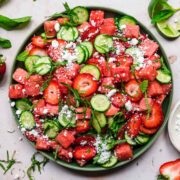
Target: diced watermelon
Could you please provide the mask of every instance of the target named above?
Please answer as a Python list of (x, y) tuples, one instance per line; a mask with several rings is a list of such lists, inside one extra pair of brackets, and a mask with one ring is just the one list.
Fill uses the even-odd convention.
[(157, 96), (164, 94), (161, 84), (156, 81), (154, 81), (150, 83), (148, 87), (148, 97), (152, 97)]
[(138, 38), (140, 33), (140, 29), (138, 25), (129, 25), (131, 24), (127, 25), (126, 26), (123, 30), (124, 37), (129, 38)]
[(58, 157), (63, 160), (67, 162), (71, 162), (73, 157), (73, 149), (70, 147), (66, 149), (62, 148), (64, 147), (59, 147), (58, 153)]
[(23, 85), (19, 84), (13, 84), (9, 86), (9, 98), (14, 99), (24, 98), (28, 96), (27, 95)]
[(114, 18), (105, 18), (103, 23), (100, 27), (100, 33), (103, 34), (114, 35), (117, 29), (116, 24), (115, 26)]
[(50, 150), (50, 145), (48, 141), (44, 139), (40, 138), (37, 138), (35, 148), (38, 150)]
[(51, 38), (55, 36), (57, 32), (56, 32), (55, 28), (55, 24), (59, 22), (58, 21), (52, 20), (50, 21), (45, 21), (44, 23), (44, 27), (45, 33), (47, 37), (51, 37)]
[(27, 79), (28, 74), (26, 70), (25, 72), (25, 70), (21, 68), (17, 68), (13, 74), (13, 79), (19, 83), (24, 84), (25, 84), (25, 82)]
[(92, 25), (94, 26), (94, 25), (98, 27), (98, 26), (102, 24), (104, 20), (104, 11), (98, 10), (92, 10), (90, 13), (90, 20), (89, 20)]

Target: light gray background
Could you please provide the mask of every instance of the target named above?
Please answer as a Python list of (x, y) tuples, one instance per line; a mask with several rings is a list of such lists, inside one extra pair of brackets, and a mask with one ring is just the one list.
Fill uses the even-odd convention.
[[(6, 75), (0, 86), (0, 159), (5, 158), (6, 149), (13, 153), (13, 149), (17, 151), (16, 158), (23, 163), (13, 166), (17, 169), (14, 172), (26, 170), (30, 163), (30, 159), (34, 151), (31, 145), (24, 139), (20, 142), (18, 138), (22, 137), (21, 132), (18, 130), (11, 112), (8, 100), (8, 88), (13, 61), (18, 49), (22, 43), (31, 32), (38, 25), (48, 16), (56, 12), (60, 12), (64, 10), (62, 4), (63, 1), (59, 0), (38, 0), (34, 2), (33, 0), (10, 0), (10, 3), (4, 6), (0, 9), (0, 13), (14, 18), (28, 15), (32, 15), (32, 22), (29, 26), (22, 30), (8, 32), (4, 30), (0, 29), (0, 36), (10, 39), (12, 42), (13, 47), (8, 50), (4, 50), (0, 49), (0, 53), (3, 53), (7, 58), (7, 70)], [(173, 160), (180, 157), (180, 154), (174, 149), (169, 140), (167, 130), (164, 131), (151, 148), (143, 155), (132, 163), (125, 167), (117, 169), (114, 171), (102, 174), (98, 173), (85, 173), (77, 172), (66, 169), (51, 162), (46, 165), (44, 171), (40, 176), (39, 173), (35, 173), (36, 180), (42, 179), (45, 180), (80, 180), (84, 179), (93, 180), (111, 180), (109, 179), (118, 180), (155, 180), (158, 173), (159, 166), (166, 161)], [(172, 108), (180, 98), (180, 38), (174, 41), (168, 41), (162, 38), (151, 24), (147, 11), (149, 0), (73, 0), (67, 0), (71, 7), (78, 5), (82, 5), (99, 6), (113, 8), (124, 12), (134, 16), (151, 30), (161, 43), (168, 56), (176, 56), (178, 57), (176, 61), (171, 61), (171, 66), (173, 71), (175, 88)], [(13, 177), (10, 172), (4, 176), (0, 169), (0, 180), (11, 180)], [(180, 0), (168, 0), (177, 7), (180, 7)], [(7, 132), (9, 130), (15, 130), (15, 132), (11, 134)]]

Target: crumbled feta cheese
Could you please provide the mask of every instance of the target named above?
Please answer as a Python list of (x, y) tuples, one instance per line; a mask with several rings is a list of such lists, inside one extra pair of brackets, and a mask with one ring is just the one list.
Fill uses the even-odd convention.
[(69, 152), (68, 154), (70, 158), (73, 158), (73, 156), (72, 152)]
[(113, 89), (109, 92), (108, 93), (106, 96), (110, 99), (117, 91), (116, 89)]
[(43, 112), (43, 114), (47, 114), (48, 113), (48, 109), (44, 109)]
[(34, 130), (29, 131), (29, 134), (34, 135), (36, 138), (39, 134), (36, 130), (32, 129)]
[(126, 28), (126, 25), (124, 24), (120, 26), (120, 28), (121, 30)]
[(130, 44), (134, 46), (138, 44), (138, 40), (135, 38), (134, 38), (130, 40), (129, 43)]
[(96, 26), (96, 22), (93, 20), (92, 19), (91, 24), (92, 26)]
[(77, 58), (77, 56), (75, 52), (74, 54), (70, 53), (67, 49), (66, 52), (65, 50), (62, 56), (62, 59), (59, 61), (67, 61), (67, 62), (66, 66), (69, 67), (70, 67), (74, 64), (72, 63), (75, 62)]
[(14, 107), (15, 106), (15, 102), (11, 102), (11, 107)]
[(60, 24), (57, 22), (54, 27), (54, 28), (57, 33), (60, 29)]
[(16, 110), (16, 114), (19, 115), (20, 115), (22, 111), (20, 110)]
[(72, 42), (71, 42), (67, 44), (66, 47), (67, 48), (73, 48), (73, 50), (76, 46), (76, 44)]
[(53, 48), (58, 48), (59, 44), (57, 40), (53, 40), (52, 43), (51, 43)]
[(131, 111), (132, 109), (132, 104), (130, 100), (129, 100), (125, 103), (125, 107), (127, 111)]
[(71, 111), (67, 105), (64, 105), (59, 113), (60, 117), (61, 116), (65, 115), (67, 119), (71, 119), (73, 115), (72, 111)]
[(102, 163), (104, 163), (108, 161), (111, 156), (111, 152), (109, 151), (104, 151), (100, 154), (99, 161)]
[(108, 62), (111, 62), (109, 63), (116, 61), (116, 58), (112, 57), (110, 57)]

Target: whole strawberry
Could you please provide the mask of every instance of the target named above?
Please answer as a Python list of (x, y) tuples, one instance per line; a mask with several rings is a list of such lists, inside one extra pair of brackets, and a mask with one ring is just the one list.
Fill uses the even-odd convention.
[(5, 58), (3, 55), (0, 55), (0, 79), (2, 79), (6, 71), (6, 67)]

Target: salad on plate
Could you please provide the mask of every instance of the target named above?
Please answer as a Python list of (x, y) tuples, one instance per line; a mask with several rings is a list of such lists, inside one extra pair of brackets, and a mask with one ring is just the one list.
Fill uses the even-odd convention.
[(18, 64), (15, 68), (12, 76), (13, 80), (9, 88), (9, 97), (11, 100), (11, 104), (18, 118), (19, 127), (22, 132), (28, 139), (34, 143), (36, 150), (52, 152), (55, 159), (58, 158), (69, 163), (74, 161), (81, 166), (88, 164), (95, 164), (104, 168), (109, 168), (115, 165), (119, 161), (125, 161), (133, 158), (133, 154), (136, 148), (146, 145), (150, 140), (152, 135), (156, 133), (161, 126), (164, 120), (162, 108), (162, 103), (172, 89), (171, 74), (159, 52), (159, 45), (145, 34), (134, 18), (130, 16), (124, 16), (112, 18), (106, 18), (106, 14), (102, 9), (90, 10), (84, 7), (79, 6), (72, 9), (68, 8), (65, 15), (61, 14), (63, 16), (48, 20), (44, 22), (44, 31), (34, 35), (21, 53), (17, 56)]

